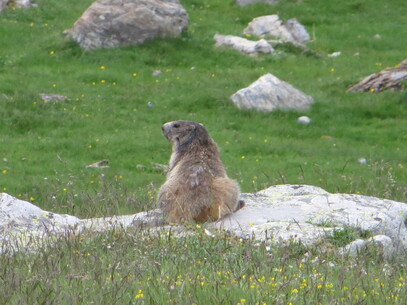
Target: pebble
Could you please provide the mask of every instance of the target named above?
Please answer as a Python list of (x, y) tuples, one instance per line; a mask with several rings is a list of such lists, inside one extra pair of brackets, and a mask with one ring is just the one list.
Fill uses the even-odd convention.
[(305, 116), (302, 116), (298, 118), (297, 121), (298, 123), (302, 124), (307, 125), (311, 123), (311, 119), (309, 117)]

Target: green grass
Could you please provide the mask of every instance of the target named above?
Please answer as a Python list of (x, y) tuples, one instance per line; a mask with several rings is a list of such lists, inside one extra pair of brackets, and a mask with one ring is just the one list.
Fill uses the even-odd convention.
[(360, 228), (357, 228), (346, 226), (344, 228), (336, 229), (333, 230), (332, 235), (328, 236), (327, 239), (332, 245), (339, 247), (344, 247), (357, 239), (366, 239), (370, 237), (372, 237), (372, 232), (368, 231), (361, 230)]
[[(92, 1), (70, 1), (69, 6), (63, 2), (42, 0), (37, 8), (6, 10), (0, 17), (0, 158), (0, 190), (33, 202), (44, 208), (59, 212), (74, 212), (79, 216), (88, 215), (88, 194), (102, 194), (105, 185), (121, 185), (115, 192), (125, 188), (129, 195), (111, 209), (100, 202), (98, 215), (105, 213), (130, 213), (141, 210), (147, 204), (131, 205), (125, 203), (150, 190), (150, 200), (166, 176), (153, 168), (152, 163), (168, 163), (170, 147), (161, 134), (160, 125), (167, 121), (181, 119), (198, 121), (205, 124), (222, 151), (222, 158), (228, 169), (229, 175), (239, 181), (244, 192), (252, 192), (278, 183), (300, 183), (318, 185), (332, 192), (357, 193), (405, 201), (407, 154), (407, 96), (405, 91), (376, 94), (346, 92), (347, 88), (369, 74), (399, 63), (405, 58), (406, 36), (405, 6), (403, 1), (345, 1), (338, 5), (314, 0), (305, 2), (289, 1), (273, 6), (258, 4), (242, 8), (233, 5), (232, 1), (181, 1), (190, 14), (190, 27), (181, 38), (156, 41), (140, 46), (85, 52), (61, 33), (69, 28)], [(296, 16), (307, 28), (315, 40), (308, 45), (322, 56), (317, 57), (281, 51), (275, 56), (246, 57), (232, 50), (214, 48), (213, 34), (218, 33), (239, 35), (250, 20), (256, 16), (278, 13), (285, 20)], [(265, 113), (237, 110), (228, 97), (236, 91), (247, 86), (265, 73), (272, 73), (315, 98), (316, 104), (306, 113), (283, 112)], [(54, 93), (69, 96), (69, 101), (58, 103), (40, 101), (39, 93)], [(104, 159), (110, 160), (110, 168), (105, 170), (86, 169), (85, 165)], [(304, 127), (296, 123), (296, 118), (304, 114), (312, 118), (312, 124)], [(336, 59), (326, 57), (332, 51), (341, 51), (342, 55)], [(151, 76), (154, 70), (162, 70), (163, 76)], [(362, 157), (368, 160), (367, 165), (359, 164), (357, 160)], [(67, 197), (75, 198), (74, 203), (67, 201)], [(379, 33), (382, 39), (372, 38)]]
[(385, 262), (372, 251), (356, 259), (342, 256), (321, 250), (322, 246), (311, 248), (295, 243), (272, 248), (249, 241), (242, 241), (219, 235), (214, 238), (207, 236), (199, 226), (192, 237), (176, 237), (172, 234), (132, 231), (112, 231), (106, 234), (89, 236), (85, 234), (61, 238), (48, 247), (36, 253), (17, 253), (0, 256), (0, 304), (231, 304), (403, 304), (407, 296), (407, 276), (405, 266), (399, 261)]
[[(394, 66), (406, 58), (407, 40), (406, 0), (343, 0), (339, 4), (331, 1), (285, 1), (273, 6), (258, 4), (242, 8), (233, 5), (234, 1), (208, 1), (181, 0), (190, 15), (190, 28), (181, 38), (149, 42), (142, 46), (85, 52), (61, 33), (70, 27), (93, 1), (72, 1), (39, 0), (38, 8), (6, 10), (0, 16), (0, 190), (34, 203), (44, 209), (86, 217), (131, 213), (155, 207), (156, 190), (165, 180), (165, 174), (154, 168), (153, 163), (167, 164), (171, 148), (162, 135), (160, 127), (166, 121), (181, 119), (203, 122), (222, 150), (222, 158), (231, 177), (239, 181), (244, 192), (253, 192), (274, 184), (285, 183), (318, 185), (331, 192), (358, 193), (406, 202), (407, 172), (407, 94), (405, 90), (378, 94), (345, 92), (347, 88), (369, 74)], [(322, 245), (309, 247), (299, 244), (272, 246), (220, 236), (208, 237), (197, 227), (197, 235), (183, 238), (131, 230), (61, 237), (35, 253), (7, 252), (0, 256), (0, 304), (56, 304), (390, 304), (403, 304), (407, 297), (405, 265), (402, 257), (385, 263), (378, 251), (368, 252), (357, 258), (341, 257), (334, 248), (360, 236), (360, 232), (338, 231)], [(311, 56), (286, 49), (273, 56), (246, 57), (232, 50), (214, 48), (214, 33), (239, 35), (253, 17), (277, 13), (284, 20), (295, 17), (306, 26), (314, 40), (307, 45), (321, 56)], [(237, 110), (229, 98), (235, 91), (247, 86), (265, 73), (272, 73), (315, 98), (316, 104), (306, 113), (283, 112), (265, 113)], [(42, 102), (39, 93), (53, 93), (69, 96), (69, 102)], [(110, 169), (89, 169), (85, 165), (105, 159), (110, 161)], [(301, 114), (312, 118), (312, 124), (305, 126), (297, 124), (296, 120)], [(330, 58), (326, 55), (336, 51), (343, 52), (340, 57)], [(164, 74), (158, 78), (151, 75), (156, 69)], [(368, 164), (359, 164), (358, 157), (368, 159)]]

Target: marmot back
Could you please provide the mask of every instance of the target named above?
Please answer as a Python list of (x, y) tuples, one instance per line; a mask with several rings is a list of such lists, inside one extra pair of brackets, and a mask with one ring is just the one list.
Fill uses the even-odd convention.
[(193, 220), (199, 222), (214, 221), (241, 208), (244, 204), (239, 199), (240, 189), (237, 182), (227, 177), (226, 171), (220, 159), (219, 149), (204, 127), (199, 123), (188, 121), (174, 121), (162, 125), (163, 134), (172, 145), (172, 153), (169, 164), (169, 170), (166, 181), (159, 190), (158, 201), (169, 223), (180, 223)]

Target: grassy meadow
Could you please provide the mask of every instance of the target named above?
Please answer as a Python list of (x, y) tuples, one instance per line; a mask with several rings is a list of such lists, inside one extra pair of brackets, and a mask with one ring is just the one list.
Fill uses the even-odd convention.
[[(404, 0), (344, 0), (339, 2), (316, 0), (282, 0), (276, 5), (257, 4), (244, 7), (235, 6), (233, 0), (180, 0), (190, 15), (190, 27), (181, 38), (153, 41), (141, 46), (85, 52), (63, 35), (93, 1), (89, 0), (37, 0), (38, 7), (27, 9), (9, 8), (0, 14), (0, 190), (54, 212), (86, 217), (133, 213), (154, 207), (157, 189), (165, 181), (165, 174), (154, 164), (167, 164), (172, 149), (161, 134), (161, 125), (168, 121), (181, 119), (202, 122), (220, 147), (229, 176), (239, 181), (243, 192), (252, 192), (281, 183), (317, 185), (331, 192), (355, 193), (407, 202), (407, 91), (375, 93), (347, 93), (346, 89), (368, 75), (396, 65), (407, 58), (407, 6)], [(344, 257), (327, 245), (310, 248), (296, 244), (269, 248), (251, 241), (242, 241), (226, 236), (208, 237), (198, 225), (195, 236), (174, 239), (172, 234), (160, 236), (147, 232), (115, 231), (102, 235), (62, 237), (35, 254), (9, 253), (0, 256), (0, 304), (379, 304), (405, 304), (407, 279), (405, 260), (383, 261), (375, 248), (357, 259)], [(276, 13), (284, 20), (295, 17), (307, 28), (313, 39), (308, 45), (318, 56), (280, 49), (276, 54), (249, 57), (232, 50), (214, 48), (215, 33), (239, 35), (253, 18)], [(229, 98), (236, 91), (249, 85), (266, 73), (271, 73), (313, 97), (316, 102), (308, 112), (262, 112), (237, 110)], [(70, 99), (63, 102), (44, 102), (40, 93), (62, 94)], [(109, 159), (109, 169), (85, 168), (90, 163)], [(296, 122), (300, 115), (310, 116), (312, 123), (305, 126)], [(339, 51), (341, 56), (333, 58), (327, 55)], [(155, 70), (161, 70), (162, 76), (152, 76)], [(366, 165), (357, 161), (365, 157)]]
[[(162, 136), (160, 126), (165, 122), (178, 119), (193, 120), (203, 123), (220, 146), (230, 176), (238, 180), (244, 192), (251, 192), (281, 183), (318, 185), (332, 192), (357, 193), (405, 201), (407, 155), (406, 92), (362, 93), (346, 93), (347, 88), (369, 74), (400, 63), (405, 57), (407, 28), (404, 13), (407, 9), (404, 1), (343, 1), (340, 6), (322, 1), (284, 1), (277, 5), (258, 4), (241, 8), (233, 5), (232, 1), (182, 1), (190, 16), (189, 30), (180, 38), (152, 42), (141, 46), (85, 52), (62, 34), (64, 30), (70, 28), (92, 1), (60, 1), (42, 0), (37, 8), (5, 10), (0, 17), (0, 157), (0, 189), (52, 211), (85, 216), (97, 214), (130, 213), (143, 209), (139, 201), (152, 206), (156, 191), (166, 176), (154, 167), (154, 163), (167, 164), (171, 147)], [(320, 57), (280, 51), (274, 56), (246, 57), (233, 50), (214, 48), (214, 33), (239, 35), (251, 19), (265, 14), (279, 14), (283, 20), (295, 17), (306, 26), (313, 38), (309, 45)], [(230, 100), (230, 95), (252, 83), (266, 73), (272, 73), (315, 98), (316, 104), (306, 113), (285, 112), (265, 113), (237, 110)], [(69, 101), (56, 103), (41, 101), (40, 93), (62, 94), (69, 97)], [(108, 159), (111, 168), (102, 170), (84, 168), (88, 164)], [(295, 121), (301, 114), (312, 118), (312, 124), (304, 127)], [(343, 55), (330, 59), (327, 54), (338, 51)], [(159, 78), (151, 75), (156, 69), (164, 72)], [(96, 198), (96, 206), (91, 208), (89, 197)], [(367, 158), (367, 164), (359, 164), (358, 158)], [(104, 193), (116, 193), (111, 200)]]
[(406, 266), (399, 260), (395, 262), (384, 262), (374, 249), (357, 259), (339, 256), (332, 251), (321, 252), (322, 245), (312, 248), (294, 244), (270, 248), (263, 244), (259, 245), (252, 241), (239, 241), (226, 236), (211, 237), (205, 234), (203, 228), (198, 226), (195, 236), (175, 237), (171, 234), (133, 231), (112, 231), (106, 234), (94, 236), (80, 235), (61, 238), (53, 241), (49, 248), (28, 255), (21, 253), (0, 256), (0, 304), (57, 304), (61, 305), (80, 304), (192, 304), (198, 305), (215, 304), (251, 305), (346, 304), (393, 304), (404, 305), (407, 298), (407, 281)]

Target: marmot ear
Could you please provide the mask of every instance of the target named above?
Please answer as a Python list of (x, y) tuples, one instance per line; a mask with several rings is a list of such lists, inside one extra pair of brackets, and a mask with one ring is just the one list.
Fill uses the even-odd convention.
[(188, 127), (188, 132), (191, 133), (195, 133), (197, 130), (197, 126), (195, 125), (190, 125), (189, 129)]

